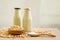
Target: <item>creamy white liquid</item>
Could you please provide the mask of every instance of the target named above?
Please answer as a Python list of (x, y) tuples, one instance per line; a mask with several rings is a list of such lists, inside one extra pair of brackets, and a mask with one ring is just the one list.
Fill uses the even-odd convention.
[(23, 25), (24, 29), (26, 32), (31, 31), (31, 22), (32, 24), (31, 20), (32, 22), (31, 17), (29, 12), (30, 11), (25, 9), (25, 11), (23, 19)]

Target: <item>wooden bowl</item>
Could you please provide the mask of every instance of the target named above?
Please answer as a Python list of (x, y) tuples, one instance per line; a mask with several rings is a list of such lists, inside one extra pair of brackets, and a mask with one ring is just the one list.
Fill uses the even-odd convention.
[(17, 35), (21, 35), (24, 31), (23, 27), (22, 27), (15, 25), (13, 26), (11, 26), (8, 30), (9, 35), (10, 34)]
[(25, 32), (23, 31), (25, 30), (9, 30), (11, 29), (8, 30), (9, 34), (16, 35), (20, 35)]

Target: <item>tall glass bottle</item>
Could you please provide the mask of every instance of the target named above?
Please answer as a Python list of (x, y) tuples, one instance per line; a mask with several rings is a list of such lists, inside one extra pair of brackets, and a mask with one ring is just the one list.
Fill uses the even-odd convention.
[(24, 12), (23, 22), (23, 26), (25, 31), (27, 32), (31, 31), (31, 16), (29, 12), (30, 12), (30, 9), (29, 8), (25, 8), (24, 10), (25, 14)]
[(22, 26), (21, 25), (21, 19), (19, 15), (19, 9), (22, 9), (20, 8), (15, 8), (14, 20), (14, 25)]

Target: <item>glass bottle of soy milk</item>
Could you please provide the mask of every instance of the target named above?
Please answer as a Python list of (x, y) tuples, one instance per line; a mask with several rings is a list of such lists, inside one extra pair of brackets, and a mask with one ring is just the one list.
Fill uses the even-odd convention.
[(24, 30), (27, 32), (31, 31), (31, 20), (32, 22), (31, 18), (30, 9), (29, 8), (25, 8), (24, 11), (23, 23)]
[(21, 19), (19, 14), (19, 10), (22, 8), (15, 8), (14, 20), (13, 24), (14, 22), (14, 25), (20, 26), (21, 28)]

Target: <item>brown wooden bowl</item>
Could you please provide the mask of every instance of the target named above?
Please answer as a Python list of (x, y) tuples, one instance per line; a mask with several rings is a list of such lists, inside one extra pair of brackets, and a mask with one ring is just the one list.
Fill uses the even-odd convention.
[(20, 35), (25, 32), (23, 31), (25, 30), (9, 30), (11, 29), (8, 30), (9, 34), (16, 35)]

